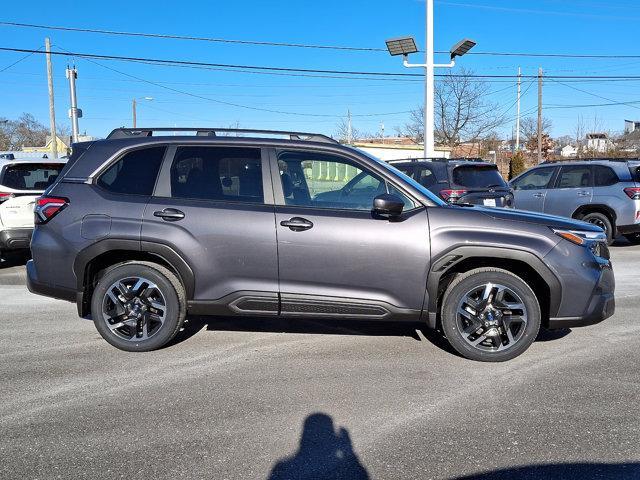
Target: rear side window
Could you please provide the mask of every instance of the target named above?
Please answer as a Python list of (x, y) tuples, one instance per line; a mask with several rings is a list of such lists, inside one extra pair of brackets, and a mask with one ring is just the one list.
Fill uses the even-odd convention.
[(610, 186), (618, 183), (619, 179), (616, 173), (612, 168), (600, 165), (596, 165), (594, 168), (594, 186), (599, 187)]
[(196, 147), (178, 147), (171, 169), (171, 185), (172, 197), (205, 200), (219, 200), (236, 202), (259, 203), (264, 202), (261, 162), (261, 151), (257, 148)]
[(557, 183), (557, 188), (583, 188), (591, 186), (591, 170), (590, 166), (564, 166), (561, 170)]
[(0, 185), (16, 190), (45, 190), (56, 181), (64, 165), (62, 164), (28, 163), (24, 164), (7, 165), (0, 179)]
[(459, 166), (454, 168), (452, 178), (453, 184), (465, 187), (472, 188), (504, 187), (507, 184), (498, 171), (497, 167), (491, 166)]
[(123, 157), (110, 167), (99, 177), (97, 184), (104, 189), (114, 193), (150, 196), (153, 191), (158, 173), (166, 149), (163, 145), (162, 147), (154, 147), (135, 150), (125, 154)]

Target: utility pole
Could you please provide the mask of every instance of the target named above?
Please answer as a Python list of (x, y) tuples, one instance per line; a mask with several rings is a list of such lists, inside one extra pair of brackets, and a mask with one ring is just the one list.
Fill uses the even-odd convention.
[(381, 139), (383, 145), (385, 141), (385, 127), (384, 122), (381, 122), (380, 129), (381, 127)]
[(543, 78), (543, 71), (540, 66), (538, 74), (538, 116), (537, 123), (538, 157), (538, 164), (542, 163), (542, 134), (543, 136), (542, 127), (543, 119), (542, 114)]
[(352, 119), (350, 109), (348, 110), (347, 121), (347, 144), (351, 145), (353, 142)]
[(78, 118), (82, 116), (82, 111), (77, 108), (76, 83), (77, 73), (75, 66), (72, 68), (67, 67), (66, 72), (66, 76), (69, 80), (70, 96), (70, 104), (69, 117), (71, 118), (72, 132), (72, 142), (74, 143), (78, 142), (79, 129), (78, 122)]
[(426, 41), (425, 48), (426, 52), (425, 65), (425, 99), (424, 122), (424, 159), (435, 157), (435, 141), (434, 137), (435, 109), (435, 100), (434, 61), (434, 0), (426, 0)]
[(53, 72), (51, 58), (51, 48), (50, 39), (47, 37), (45, 40), (46, 62), (48, 83), (49, 107), (50, 124), (51, 146), (51, 154), (53, 159), (58, 158), (57, 145), (54, 99), (53, 76)]
[(133, 120), (132, 124), (133, 128), (136, 128), (137, 124), (136, 107), (136, 101), (135, 97), (132, 101), (132, 120)]
[(517, 95), (517, 113), (516, 117), (515, 148), (515, 152), (519, 151), (520, 147), (520, 124), (521, 102), (521, 69), (522, 68), (518, 67)]

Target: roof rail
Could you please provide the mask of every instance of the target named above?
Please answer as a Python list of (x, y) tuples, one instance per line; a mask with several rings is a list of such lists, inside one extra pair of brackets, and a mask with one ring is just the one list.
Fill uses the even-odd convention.
[(326, 135), (311, 133), (284, 131), (253, 129), (213, 128), (164, 128), (118, 128), (113, 130), (107, 137), (107, 139), (113, 139), (137, 137), (153, 137), (155, 132), (195, 132), (196, 136), (210, 136), (214, 137), (222, 133), (224, 137), (229, 134), (249, 134), (283, 136), (287, 136), (291, 140), (311, 141), (325, 143), (340, 143)]
[(470, 162), (491, 163), (480, 158), (466, 158), (462, 157), (450, 158), (432, 157), (434, 158), (416, 158), (396, 159), (390, 160), (386, 163), (394, 164), (392, 163), (407, 162), (419, 162), (423, 161), (434, 162), (459, 162), (466, 161)]
[(599, 158), (571, 158), (563, 159), (547, 160), (541, 164), (571, 163), (569, 162), (595, 162), (600, 161), (623, 162), (636, 161), (640, 159), (636, 158), (606, 158), (603, 157)]

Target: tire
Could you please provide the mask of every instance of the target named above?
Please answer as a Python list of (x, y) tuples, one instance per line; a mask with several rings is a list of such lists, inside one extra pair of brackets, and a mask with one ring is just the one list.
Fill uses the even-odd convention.
[(180, 329), (186, 317), (186, 298), (184, 288), (178, 278), (165, 267), (149, 262), (131, 261), (112, 266), (100, 273), (91, 301), (91, 310), (96, 328), (102, 337), (112, 345), (119, 349), (132, 352), (143, 352), (161, 348), (173, 339)]
[(519, 277), (508, 271), (496, 268), (478, 268), (458, 276), (448, 287), (443, 297), (441, 311), (441, 325), (447, 339), (456, 351), (468, 359), (485, 362), (500, 362), (512, 359), (524, 353), (536, 339), (541, 323), (541, 311), (538, 299), (532, 289)]
[(634, 233), (630, 234), (626, 234), (624, 235), (625, 237), (631, 244), (636, 245), (640, 244), (640, 233)]
[(611, 220), (604, 214), (597, 212), (593, 212), (585, 215), (580, 219), (586, 222), (591, 223), (602, 228), (605, 232), (607, 239), (607, 244), (610, 245), (613, 243), (614, 239), (613, 229)]

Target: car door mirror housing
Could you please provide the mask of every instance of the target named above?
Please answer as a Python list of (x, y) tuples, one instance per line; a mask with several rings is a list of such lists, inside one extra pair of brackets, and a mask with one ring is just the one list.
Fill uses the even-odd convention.
[(405, 204), (403, 200), (396, 195), (385, 193), (374, 198), (373, 205), (373, 211), (378, 215), (389, 218), (397, 218), (402, 214)]

